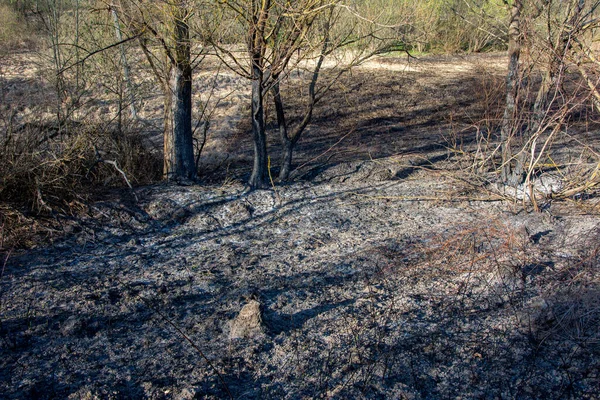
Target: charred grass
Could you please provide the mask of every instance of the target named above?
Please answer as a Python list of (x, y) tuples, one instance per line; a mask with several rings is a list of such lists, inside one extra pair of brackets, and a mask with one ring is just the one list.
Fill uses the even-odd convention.
[[(488, 181), (474, 172), (493, 149), (502, 95), (502, 74), (482, 63), (467, 71), (446, 69), (459, 61), (434, 60), (421, 71), (355, 70), (333, 87), (331, 95), (318, 106), (312, 126), (301, 141), (296, 156), (296, 181), (273, 192), (243, 193), (239, 183), (249, 171), (249, 134), (242, 124), (224, 152), (229, 154), (230, 165), (215, 165), (207, 178), (220, 185), (194, 188), (151, 186), (137, 189), (141, 201), (133, 201), (127, 190), (109, 193), (93, 206), (106, 217), (84, 232), (76, 232), (54, 248), (42, 248), (2, 258), (1, 374), (6, 397), (87, 398), (99, 397), (200, 398), (278, 398), (597, 398), (600, 342), (599, 265), (600, 239), (593, 187), (585, 195), (560, 202), (548, 198), (544, 213), (527, 214), (520, 205), (480, 199)], [(48, 221), (60, 221), (56, 214), (70, 215), (87, 208), (95, 188), (123, 186), (123, 176), (98, 160), (98, 155), (117, 162), (133, 183), (144, 184), (153, 180), (158, 161), (148, 156), (142, 134), (133, 128), (122, 135), (90, 123), (47, 141), (48, 127), (32, 126), (6, 137), (2, 181), (4, 248), (36, 242), (29, 230), (44, 214)], [(229, 339), (229, 323), (249, 299), (258, 299), (264, 306), (264, 331), (256, 337)], [(302, 83), (292, 79), (285, 88), (293, 122), (300, 118)], [(560, 172), (569, 179), (584, 173), (574, 165)], [(271, 155), (277, 161), (277, 140), (271, 120)], [(210, 368), (194, 346), (205, 353), (224, 381)], [(589, 132), (576, 137), (572, 143), (588, 142)], [(596, 160), (593, 148), (585, 153), (589, 164)], [(434, 65), (445, 61), (443, 72)]]

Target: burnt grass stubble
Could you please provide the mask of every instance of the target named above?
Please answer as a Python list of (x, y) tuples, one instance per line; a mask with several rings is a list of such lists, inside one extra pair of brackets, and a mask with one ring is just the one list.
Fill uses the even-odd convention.
[[(487, 193), (454, 178), (466, 176), (459, 159), (445, 149), (448, 131), (471, 123), (481, 112), (477, 73), (444, 74), (434, 69), (428, 72), (355, 71), (317, 111), (314, 122), (296, 151), (296, 165), (313, 160), (295, 175), (296, 181), (268, 191), (246, 192), (241, 180), (248, 172), (245, 153), (231, 140), (229, 176), (203, 177), (216, 183), (199, 186), (158, 185), (136, 188), (139, 203), (126, 191), (113, 193), (94, 204), (90, 216), (79, 221), (67, 237), (50, 245), (12, 254), (3, 270), (1, 284), (0, 398), (227, 398), (229, 392), (235, 398), (597, 398), (600, 392), (598, 252), (600, 233), (598, 216), (564, 202), (548, 203), (542, 213), (526, 213), (512, 203), (482, 200)], [(256, 300), (261, 303), (263, 326), (242, 338), (231, 337), (232, 323), (245, 303)], [(462, 138), (465, 146), (475, 139), (467, 129)], [(331, 150), (331, 145), (352, 130), (349, 136)]]

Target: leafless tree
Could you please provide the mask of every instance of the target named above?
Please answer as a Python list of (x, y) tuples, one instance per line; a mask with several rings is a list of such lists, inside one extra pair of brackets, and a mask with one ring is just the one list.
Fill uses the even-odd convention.
[[(234, 71), (250, 80), (252, 84), (252, 131), (254, 147), (254, 163), (249, 185), (254, 188), (264, 188), (269, 186), (267, 143), (264, 107), (267, 94), (272, 93), (276, 110), (279, 133), (283, 149), (279, 179), (286, 180), (289, 176), (292, 165), (293, 150), (312, 118), (315, 106), (339, 76), (361, 61), (381, 51), (388, 43), (374, 33), (384, 28), (390, 30), (395, 27), (382, 27), (362, 16), (342, 0), (303, 0), (294, 2), (288, 1), (258, 0), (221, 0), (221, 6), (241, 23), (246, 34), (246, 56), (242, 56), (221, 43), (214, 43), (223, 61)], [(301, 64), (309, 76), (308, 98), (300, 122), (295, 126), (290, 126), (286, 117), (285, 102), (280, 85), (289, 75), (289, 70)], [(349, 57), (339, 69), (332, 79), (317, 87), (324, 63), (325, 58), (348, 44), (356, 44), (355, 49), (348, 52)], [(355, 29), (359, 26), (355, 21), (362, 21), (363, 31)], [(347, 17), (343, 22), (339, 17), (343, 11)]]
[[(576, 93), (569, 93), (564, 84), (570, 67), (576, 66), (589, 87), (591, 99), (598, 99), (596, 85), (584, 65), (584, 60), (593, 62), (594, 56), (590, 49), (591, 32), (599, 24), (594, 16), (600, 2), (587, 0), (576, 0), (562, 1), (554, 0), (534, 1), (526, 3), (521, 0), (514, 0), (509, 5), (511, 20), (509, 35), (509, 65), (507, 77), (507, 88), (506, 103), (501, 132), (502, 158), (502, 180), (513, 185), (522, 183), (535, 160), (537, 138), (549, 129), (551, 130), (563, 124), (569, 114), (568, 103), (565, 99), (570, 99)], [(524, 46), (527, 56), (525, 60), (519, 58)], [(530, 100), (528, 94), (532, 89), (536, 94)]]
[(202, 18), (207, 11), (208, 3), (203, 1), (183, 0), (163, 0), (151, 3), (135, 0), (121, 0), (122, 14), (132, 34), (138, 36), (140, 45), (152, 70), (164, 93), (164, 161), (163, 174), (166, 179), (172, 181), (196, 181), (197, 173), (194, 152), (192, 120), (192, 89), (193, 71), (203, 57), (201, 42), (201, 35), (191, 23), (193, 18)]

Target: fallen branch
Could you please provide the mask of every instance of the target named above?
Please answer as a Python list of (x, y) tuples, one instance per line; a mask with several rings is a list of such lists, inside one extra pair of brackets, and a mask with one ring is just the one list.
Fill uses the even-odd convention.
[(508, 197), (500, 196), (500, 195), (485, 197), (475, 197), (463, 196), (446, 198), (434, 196), (391, 196), (383, 195), (379, 196), (356, 193), (352, 194), (359, 197), (365, 197), (373, 199), (384, 200), (412, 201), (438, 201), (459, 202), (466, 201), (489, 202), (496, 202), (505, 201), (509, 199)]
[(115, 160), (104, 160), (101, 155), (97, 148), (94, 146), (95, 151), (97, 159), (93, 166), (89, 170), (87, 176), (95, 166), (99, 163), (103, 163), (111, 165), (115, 168), (115, 170), (121, 174), (128, 187), (129, 187), (136, 201), (139, 202), (139, 199), (125, 172), (120, 168)]

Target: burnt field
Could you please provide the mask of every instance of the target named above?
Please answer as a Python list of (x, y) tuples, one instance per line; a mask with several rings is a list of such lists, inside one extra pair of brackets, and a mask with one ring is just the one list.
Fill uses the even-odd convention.
[[(382, 398), (415, 399), (454, 398), (528, 399), (598, 398), (600, 387), (600, 222), (596, 189), (570, 197), (552, 198), (600, 149), (596, 129), (574, 116), (549, 153), (557, 166), (540, 171), (535, 184), (546, 193), (537, 213), (498, 184), (493, 166), (482, 171), (479, 162), (493, 152), (501, 110), (506, 57), (492, 54), (465, 57), (379, 58), (345, 75), (316, 109), (312, 124), (298, 145), (291, 182), (265, 190), (248, 191), (244, 184), (252, 167), (251, 137), (244, 117), (248, 112), (248, 88), (240, 77), (210, 72), (198, 75), (198, 90), (215, 86), (224, 99), (217, 104), (201, 164), (202, 184), (189, 186), (154, 184), (102, 191), (77, 216), (57, 217), (53, 231), (27, 248), (4, 253), (0, 285), (0, 398), (101, 398), (290, 398)], [(4, 77), (5, 99), (39, 102), (27, 92), (43, 93), (33, 75), (17, 68)], [(161, 98), (150, 94), (141, 111), (145, 146), (159, 152)], [(304, 106), (292, 93), (302, 89), (300, 73), (285, 85), (291, 112)], [(272, 109), (268, 110), (270, 157), (279, 159)], [(96, 110), (100, 119), (106, 105), (98, 103)]]

